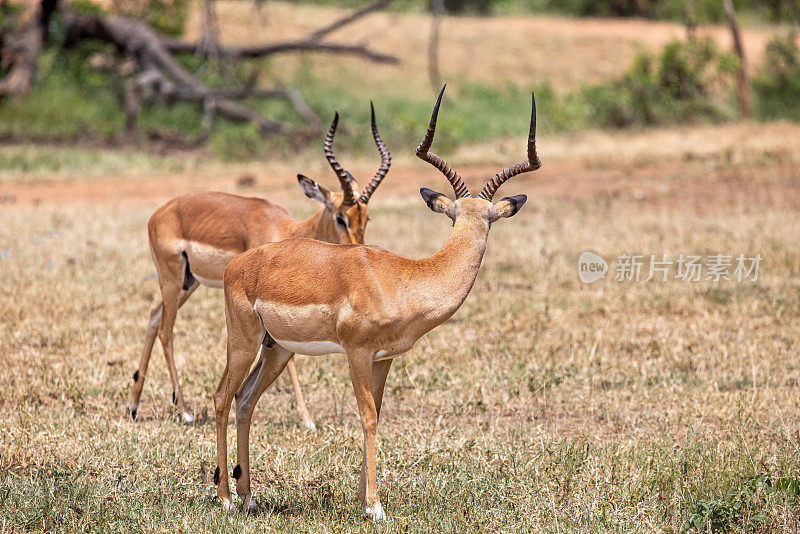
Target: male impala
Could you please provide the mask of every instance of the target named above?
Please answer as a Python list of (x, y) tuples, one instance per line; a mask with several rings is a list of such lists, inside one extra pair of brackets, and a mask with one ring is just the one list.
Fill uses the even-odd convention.
[[(448, 319), (461, 305), (471, 289), (482, 261), (491, 224), (500, 218), (513, 216), (527, 200), (525, 194), (505, 198), (496, 204), (490, 202), (497, 189), (512, 176), (540, 168), (535, 146), (535, 101), (533, 107), (528, 144), (528, 160), (500, 172), (486, 184), (477, 198), (473, 198), (459, 175), (443, 159), (428, 151), (432, 144), (443, 88), (434, 109), (427, 133), (415, 154), (443, 172), (455, 191), (455, 201), (426, 188), (420, 189), (423, 198), (432, 211), (448, 215), (455, 225), (444, 246), (432, 257), (412, 261), (375, 246), (324, 243), (306, 239), (290, 239), (256, 248), (234, 258), (225, 270), (224, 282), (228, 338), (226, 367), (215, 394), (218, 467), (214, 476), (219, 498), (226, 509), (233, 509), (228, 483), (226, 426), (231, 402), (236, 396), (237, 456), (239, 464), (233, 470), (237, 491), (246, 509), (256, 509), (250, 488), (249, 431), (254, 406), (265, 389), (275, 380), (295, 352), (312, 355), (346, 353), (364, 434), (362, 467), (358, 494), (367, 516), (377, 520), (385, 519), (376, 486), (375, 437), (385, 383), (392, 359), (409, 350), (419, 338)], [(259, 346), (263, 346), (261, 358), (247, 377)]]
[[(182, 195), (171, 200), (154, 213), (148, 223), (149, 241), (163, 300), (152, 310), (138, 369), (133, 375), (133, 386), (128, 406), (129, 415), (135, 420), (156, 334), (161, 340), (173, 388), (173, 400), (187, 425), (194, 421), (194, 415), (187, 409), (180, 387), (173, 354), (173, 328), (177, 311), (200, 284), (221, 289), (225, 265), (236, 255), (256, 246), (290, 237), (305, 237), (335, 243), (363, 243), (365, 226), (368, 220), (368, 201), (388, 172), (391, 162), (390, 154), (377, 129), (374, 110), (371, 104), (371, 123), (373, 136), (382, 158), (380, 168), (363, 192), (359, 192), (357, 181), (338, 163), (333, 151), (332, 144), (338, 122), (338, 112), (334, 117), (323, 146), (326, 158), (339, 179), (342, 193), (333, 193), (309, 178), (297, 174), (300, 185), (308, 197), (322, 203), (323, 207), (308, 219), (296, 221), (281, 207), (261, 198), (248, 198), (222, 193), (197, 193)], [(305, 405), (293, 362), (289, 362), (289, 370), (301, 419), (307, 428), (314, 430), (315, 426)]]

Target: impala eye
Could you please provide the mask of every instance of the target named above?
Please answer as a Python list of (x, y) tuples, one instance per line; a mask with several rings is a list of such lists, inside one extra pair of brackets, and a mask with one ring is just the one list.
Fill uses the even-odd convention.
[(347, 228), (347, 223), (345, 219), (345, 218), (340, 215), (337, 215), (336, 219), (336, 223), (343, 227), (343, 228)]

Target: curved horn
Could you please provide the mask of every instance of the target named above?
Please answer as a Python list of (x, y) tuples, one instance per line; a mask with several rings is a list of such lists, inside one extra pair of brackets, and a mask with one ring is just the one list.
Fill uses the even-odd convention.
[(509, 179), (517, 175), (527, 172), (538, 170), (541, 166), (541, 162), (538, 157), (535, 142), (536, 118), (536, 107), (534, 94), (532, 92), (532, 109), (527, 151), (528, 159), (513, 166), (509, 167), (498, 173), (483, 187), (478, 197), (491, 201), (498, 188)]
[(391, 164), (391, 156), (388, 148), (385, 144), (380, 135), (377, 127), (373, 102), (370, 100), (371, 112), (371, 124), (373, 136), (381, 156), (381, 164), (377, 172), (369, 184), (365, 188), (359, 199), (360, 202), (367, 203), (375, 190), (380, 184), (388, 172)]
[(435, 154), (429, 151), (433, 141), (439, 109), (442, 98), (446, 85), (445, 83), (440, 93), (434, 108), (426, 135), (414, 152), (421, 159), (428, 162), (442, 172), (451, 184), (457, 198), (469, 197), (470, 193), (467, 187), (457, 172), (444, 160)]
[(336, 174), (340, 182), (342, 191), (344, 195), (343, 205), (352, 205), (356, 202), (350, 182), (353, 178), (342, 168), (334, 154), (332, 148), (332, 144), (338, 123), (339, 115), (337, 111), (332, 122), (324, 141), (323, 148), (326, 157), (331, 167)]

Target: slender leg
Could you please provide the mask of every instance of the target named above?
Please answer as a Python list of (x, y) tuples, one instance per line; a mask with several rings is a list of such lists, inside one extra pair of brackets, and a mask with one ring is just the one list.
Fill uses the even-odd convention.
[[(140, 400), (153, 348), (159, 329), (163, 312), (163, 300), (151, 312), (150, 321), (147, 328), (144, 347), (141, 354), (138, 368), (133, 377), (133, 387), (131, 391), (127, 408), (128, 413), (134, 421), (137, 417)], [(178, 306), (179, 309), (188, 299), (199, 285), (196, 281), (186, 290), (181, 290)]]
[(286, 365), (290, 376), (294, 391), (299, 415), (305, 428), (312, 431), (316, 430), (316, 426), (307, 408), (301, 388), (293, 358)]
[(236, 487), (237, 493), (243, 500), (243, 506), (245, 510), (255, 511), (257, 506), (252, 496), (250, 484), (250, 442), (249, 437), (252, 415), (256, 404), (263, 393), (283, 371), (285, 367), (294, 354), (277, 345), (270, 348), (263, 347), (260, 360), (243, 384), (236, 396), (237, 454), (238, 463), (233, 475), (237, 480)]
[(133, 377), (133, 385), (127, 407), (128, 413), (132, 420), (136, 420), (139, 406), (140, 399), (153, 347), (161, 320), (163, 309), (163, 302), (160, 302), (151, 312), (150, 321), (147, 328), (144, 347), (141, 354), (138, 368)]
[(368, 351), (353, 351), (348, 353), (348, 360), (350, 368), (351, 379), (355, 394), (361, 419), (364, 436), (362, 470), (366, 472), (366, 486), (362, 501), (364, 505), (364, 513), (373, 520), (382, 521), (386, 519), (386, 515), (383, 511), (377, 491), (376, 456), (375, 436), (377, 425), (377, 410), (372, 390), (373, 362), (372, 358), (373, 354)]
[[(258, 335), (261, 325), (245, 298), (239, 306), (231, 302), (226, 293), (226, 313), (228, 333), (227, 354), (227, 363), (219, 384), (213, 396), (215, 406), (217, 445), (217, 466), (213, 481), (217, 486), (217, 494), (226, 510), (236, 509), (231, 500), (228, 479), (227, 456), (227, 427), (231, 403), (240, 389), (257, 354)], [(234, 469), (234, 477), (239, 473)], [(261, 363), (256, 367), (264, 367)]]
[[(389, 359), (376, 362), (373, 363), (371, 389), (376, 409), (376, 416), (379, 423), (380, 415), (382, 403), (384, 388), (389, 369), (393, 360)], [(367, 475), (366, 462), (363, 462), (358, 492), (359, 498), (362, 502), (365, 501), (367, 481)]]
[[(187, 293), (194, 290), (191, 285), (189, 290), (185, 291), (179, 288), (162, 286), (163, 306), (163, 312), (158, 334), (161, 341), (173, 389), (173, 401), (186, 424), (191, 424), (195, 421), (192, 412), (187, 409), (180, 386), (174, 358), (173, 343), (173, 335), (174, 325), (178, 309), (188, 298)], [(192, 285), (196, 288), (196, 283)]]

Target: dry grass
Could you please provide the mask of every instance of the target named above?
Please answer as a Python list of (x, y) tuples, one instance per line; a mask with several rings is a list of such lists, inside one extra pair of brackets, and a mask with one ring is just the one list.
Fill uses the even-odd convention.
[[(126, 422), (122, 412), (140, 347), (146, 317), (156, 295), (143, 227), (150, 212), (171, 190), (153, 193), (153, 183), (164, 181), (163, 160), (141, 161), (132, 155), (126, 175), (105, 183), (127, 190), (139, 186), (152, 194), (111, 202), (81, 202), (79, 196), (57, 196), (81, 175), (66, 166), (51, 196), (37, 206), (29, 203), (18, 175), (0, 178), (20, 199), (0, 209), (0, 513), (2, 529), (26, 530), (183, 531), (468, 531), (678, 531), (699, 501), (715, 499), (731, 504), (753, 474), (800, 477), (800, 362), (800, 253), (796, 247), (800, 227), (800, 169), (785, 126), (746, 136), (748, 126), (704, 130), (706, 146), (672, 130), (645, 134), (665, 142), (657, 151), (625, 138), (588, 133), (576, 151), (587, 155), (568, 162), (569, 141), (555, 139), (540, 180), (522, 179), (506, 188), (531, 195), (521, 214), (494, 226), (481, 273), (462, 310), (392, 366), (379, 436), (380, 491), (391, 518), (387, 526), (365, 526), (355, 501), (361, 437), (344, 357), (299, 358), (298, 369), (320, 431), (305, 434), (296, 422), (288, 380), (282, 377), (260, 402), (252, 432), (254, 489), (264, 508), (255, 516), (224, 514), (212, 500), (213, 419), (186, 428), (171, 417), (170, 386), (161, 358), (154, 358), (138, 424)], [(590, 248), (611, 259), (622, 253), (760, 253), (764, 258), (758, 283), (619, 283), (609, 279), (587, 287), (577, 280), (576, 256)], [(367, 240), (412, 257), (430, 254), (451, 230), (446, 218), (430, 213), (411, 189), (424, 185), (444, 189), (434, 171), (399, 165), (376, 196)], [(185, 394), (198, 415), (211, 412), (210, 396), (224, 364), (224, 321), (220, 292), (202, 288), (178, 314), (176, 351)], [(733, 530), (797, 531), (798, 504), (783, 494), (756, 493), (745, 498), (740, 520), (726, 524)], [(259, 182), (256, 192), (273, 196), (299, 215), (313, 209), (289, 180), (279, 187), (278, 179)], [(198, 164), (196, 188), (216, 184), (230, 189), (242, 167)], [(620, 157), (606, 160), (587, 149), (594, 142)], [(468, 176), (475, 183), (481, 173), (474, 168)]]
[[(587, 82), (605, 80), (621, 73), (627, 68), (640, 45), (656, 49), (676, 37), (685, 37), (685, 29), (679, 24), (636, 20), (602, 20), (549, 17), (500, 17), (488, 18), (448, 17), (442, 23), (441, 61), (444, 79), (453, 82), (475, 81), (501, 88), (510, 81), (522, 87), (548, 81), (557, 89), (568, 89)], [(323, 55), (285, 56), (273, 60), (269, 75), (278, 80), (295, 80), (300, 72), (311, 72), (326, 80), (350, 80), (341, 82), (350, 85), (356, 83), (369, 95), (388, 92), (399, 86), (406, 91), (430, 91), (427, 69), (429, 18), (421, 14), (377, 13), (332, 36), (333, 40), (344, 42), (368, 41), (374, 48), (397, 55), (403, 61), (399, 67), (374, 65), (349, 58), (337, 58)], [(342, 9), (270, 1), (266, 9), (266, 26), (252, 6), (238, 1), (226, 0), (217, 3), (223, 41), (233, 43), (252, 43), (301, 37), (341, 16)], [(755, 28), (744, 30), (745, 47), (753, 61), (758, 63), (771, 34), (769, 29)], [(723, 27), (710, 27), (700, 31), (710, 34), (724, 47), (730, 47), (729, 31)], [(200, 11), (195, 9), (188, 25), (187, 38), (195, 39), (200, 31)], [(365, 67), (370, 74), (364, 77)]]

